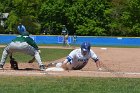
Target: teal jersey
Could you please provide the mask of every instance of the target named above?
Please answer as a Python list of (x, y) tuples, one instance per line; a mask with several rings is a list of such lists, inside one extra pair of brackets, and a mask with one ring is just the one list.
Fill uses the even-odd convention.
[(39, 50), (38, 46), (37, 45), (33, 39), (31, 37), (27, 36), (20, 35), (18, 36), (14, 39), (11, 41), (16, 42), (26, 42), (27, 43), (36, 49)]

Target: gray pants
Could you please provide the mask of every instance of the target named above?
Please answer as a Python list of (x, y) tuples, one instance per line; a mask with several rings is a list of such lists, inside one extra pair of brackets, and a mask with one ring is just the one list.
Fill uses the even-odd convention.
[(13, 53), (16, 52), (20, 52), (25, 54), (30, 55), (34, 57), (36, 58), (34, 59), (36, 59), (39, 66), (44, 64), (42, 63), (40, 55), (38, 51), (39, 50), (37, 50), (33, 47), (28, 44), (29, 43), (23, 42), (12, 42), (9, 44), (4, 48), (1, 60), (0, 64), (3, 65), (4, 65), (8, 55)]

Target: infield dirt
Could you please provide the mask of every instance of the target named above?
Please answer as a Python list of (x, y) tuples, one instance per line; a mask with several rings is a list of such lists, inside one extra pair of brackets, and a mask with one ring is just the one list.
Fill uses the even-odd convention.
[[(95, 63), (90, 59), (88, 63), (82, 70), (70, 71), (62, 71), (56, 72), (58, 71), (53, 72), (49, 71), (50, 72), (43, 71), (39, 71), (39, 68), (37, 63), (21, 63), (19, 62), (18, 61), (20, 70), (11, 70), (10, 68), (10, 64), (8, 63), (5, 64), (4, 69), (5, 70), (0, 70), (0, 75), (8, 75), (25, 76), (75, 76), (92, 77), (119, 77), (123, 78), (127, 77), (132, 78), (140, 78), (140, 56), (139, 58), (140, 53), (140, 49), (138, 48), (114, 48), (106, 47), (108, 48), (100, 47), (92, 47), (93, 50), (99, 57), (104, 66), (104, 70), (102, 71), (97, 71)], [(41, 46), (41, 48), (63, 48), (64, 50), (64, 47), (55, 47), (51, 46), (47, 47), (45, 46)], [(65, 47), (66, 49), (68, 48), (70, 48), (75, 49), (72, 47)], [(48, 62), (43, 62), (46, 64), (48, 64)], [(64, 59), (63, 57), (60, 61)], [(2, 45), (1, 47), (3, 47)]]

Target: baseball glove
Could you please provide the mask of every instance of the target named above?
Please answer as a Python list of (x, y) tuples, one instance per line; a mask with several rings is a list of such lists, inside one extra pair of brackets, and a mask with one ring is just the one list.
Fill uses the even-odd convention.
[(34, 59), (29, 60), (28, 63), (33, 63), (35, 61), (35, 57), (32, 58)]
[(12, 58), (10, 59), (11, 69), (16, 70), (18, 70), (18, 63), (14, 60), (16, 59)]

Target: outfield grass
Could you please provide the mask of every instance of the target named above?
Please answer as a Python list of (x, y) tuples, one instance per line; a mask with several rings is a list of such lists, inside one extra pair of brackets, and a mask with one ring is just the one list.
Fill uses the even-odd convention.
[(50, 76), (42, 77), (24, 77), (18, 76), (20, 77), (14, 76), (7, 77), (5, 76), (1, 76), (0, 79), (0, 93), (140, 93), (140, 83), (139, 85), (140, 79), (119, 78), (94, 78), (72, 77), (48, 77)]

